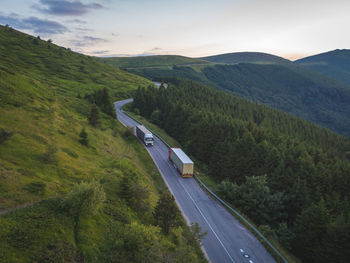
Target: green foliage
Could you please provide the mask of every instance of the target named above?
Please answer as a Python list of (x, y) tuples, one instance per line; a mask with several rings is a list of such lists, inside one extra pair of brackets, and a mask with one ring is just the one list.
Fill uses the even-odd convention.
[(56, 159), (57, 147), (53, 144), (51, 144), (47, 146), (47, 149), (43, 155), (43, 161), (48, 164), (52, 164), (56, 162), (58, 160)]
[(63, 241), (57, 241), (59, 242), (54, 242), (50, 244), (49, 244), (40, 251), (38, 253), (35, 257), (34, 260), (41, 263), (50, 263), (54, 262), (61, 263), (69, 263), (82, 262), (82, 258), (78, 250), (71, 245), (72, 244), (61, 242)]
[(129, 139), (134, 137), (134, 128), (132, 127), (128, 127), (124, 130), (123, 135), (123, 136), (125, 139)]
[(99, 113), (98, 109), (95, 103), (93, 103), (91, 109), (90, 114), (88, 119), (90, 124), (91, 125), (95, 127), (98, 125), (100, 120)]
[(161, 262), (162, 258), (162, 254), (159, 252), (163, 250), (162, 248), (160, 235), (158, 227), (148, 226), (149, 227), (136, 223), (138, 222), (133, 222), (130, 224), (126, 225), (122, 228), (117, 229), (112, 232), (115, 237), (111, 237), (112, 241), (112, 248), (107, 256), (107, 262), (116, 262), (121, 263), (136, 262), (150, 262), (148, 263), (157, 262)]
[(288, 63), (291, 61), (284, 59), (284, 58), (269, 54), (265, 53), (255, 52), (236, 52), (234, 53), (230, 53), (204, 57), (202, 59), (213, 62), (218, 63), (228, 64), (249, 63)]
[[(184, 149), (197, 160), (197, 165), (205, 164), (207, 173), (217, 185), (216, 192), (277, 239), (300, 258), (309, 262), (321, 262), (344, 258), (346, 253), (341, 252), (337, 255), (324, 248), (331, 246), (332, 242), (327, 232), (340, 216), (349, 212), (350, 162), (347, 156), (350, 140), (343, 136), (338, 135), (302, 120), (264, 106), (242, 100), (230, 95), (207, 88), (194, 82), (182, 80), (173, 80), (167, 89), (141, 88), (135, 93), (133, 106), (139, 109), (143, 117), (150, 118), (155, 109), (160, 111), (159, 125), (170, 135), (179, 141)], [(346, 233), (348, 225), (344, 223), (339, 226)], [(349, 235), (345, 234), (340, 238), (349, 242)]]
[(92, 181), (90, 182), (83, 182), (75, 186), (72, 190), (67, 196), (63, 202), (63, 206), (64, 210), (68, 211), (70, 215), (75, 218), (79, 218), (80, 216), (84, 216), (88, 215), (90, 216), (96, 214), (103, 204), (106, 198), (104, 190), (102, 185), (101, 185), (96, 181)]
[(129, 176), (124, 176), (120, 184), (120, 195), (129, 205), (133, 205), (135, 200), (134, 199), (133, 187), (132, 182)]
[(0, 143), (2, 143), (10, 138), (13, 134), (13, 132), (11, 131), (9, 131), (3, 128), (0, 128)]
[(112, 102), (110, 97), (108, 89), (106, 87), (104, 88), (96, 91), (92, 94), (88, 94), (84, 97), (88, 100), (92, 103), (93, 103), (99, 106), (103, 112), (109, 115), (114, 118), (115, 118), (115, 110)]
[(176, 205), (174, 197), (170, 194), (169, 193), (165, 193), (160, 196), (160, 197), (155, 208), (154, 213), (154, 217), (156, 224), (160, 226), (165, 234), (169, 234), (171, 228), (177, 225), (179, 216), (179, 211)]
[(87, 146), (89, 145), (88, 139), (88, 135), (85, 129), (86, 128), (83, 128), (80, 133), (79, 136), (80, 137), (79, 141), (82, 145)]
[[(107, 87), (111, 101), (123, 98), (129, 98), (137, 86), (146, 86), (151, 83), (147, 80), (100, 63), (98, 59), (75, 53), (51, 43), (37, 39), (37, 44), (32, 43), (34, 38), (10, 28), (0, 26), (0, 127), (14, 132), (14, 137), (4, 136), (7, 140), (0, 145), (0, 212), (17, 207), (17, 210), (0, 216), (0, 262), (30, 263), (35, 262), (111, 262), (107, 256), (117, 252), (113, 248), (120, 239), (116, 233), (122, 233), (124, 229), (133, 230), (143, 236), (144, 244), (140, 244), (140, 253), (145, 251), (142, 246), (155, 252), (154, 258), (176, 258), (177, 262), (206, 262), (202, 253), (195, 245), (189, 243), (182, 233), (186, 227), (179, 227), (179, 242), (175, 244), (171, 236), (157, 235), (160, 247), (146, 236), (148, 232), (159, 234), (159, 228), (150, 225), (153, 221), (152, 211), (160, 192), (167, 189), (150, 157), (135, 140), (126, 140), (121, 136), (125, 129), (118, 121), (106, 114), (100, 114), (101, 129), (88, 129), (88, 117), (92, 106), (88, 101), (77, 98), (77, 94), (92, 94)], [(119, 188), (121, 178), (132, 173), (137, 174), (132, 184), (132, 191), (136, 202), (131, 206), (127, 206), (120, 195)], [(130, 247), (118, 243), (118, 262), (131, 262), (142, 257), (136, 249), (131, 256), (126, 250)], [(78, 133), (83, 127), (87, 128), (90, 147), (82, 147), (77, 138)], [(55, 161), (46, 163), (43, 157), (46, 150)], [(137, 241), (125, 233), (125, 240), (130, 240), (129, 245)], [(61, 151), (48, 151), (51, 145), (57, 145)], [(140, 227), (129, 227), (132, 221)], [(104, 191), (107, 200), (102, 203)], [(80, 186), (75, 183), (85, 181)]]
[(194, 222), (196, 223), (191, 223), (190, 230), (189, 234), (190, 234), (188, 238), (189, 242), (195, 243), (199, 243), (200, 244), (203, 238), (207, 235), (208, 231), (202, 232), (202, 230), (198, 222)]
[(113, 66), (121, 68), (130, 68), (151, 67), (162, 67), (178, 65), (191, 64), (205, 64), (209, 62), (200, 59), (190, 58), (181, 56), (167, 55), (156, 55), (158, 56), (123, 57), (101, 58), (100, 60), (107, 64), (113, 65)]
[[(216, 56), (212, 56), (212, 62), (225, 64), (211, 64), (177, 65), (170, 67), (129, 67), (127, 71), (158, 81), (168, 81), (168, 77), (189, 79), (215, 88), (227, 90), (238, 96), (279, 109), (312, 122), (341, 134), (350, 135), (350, 124), (349, 120), (350, 108), (348, 101), (350, 100), (350, 91), (347, 86), (323, 74), (275, 56), (265, 54), (241, 52)], [(347, 54), (343, 54), (342, 63), (334, 58), (325, 58), (325, 63), (321, 62), (320, 65), (311, 63), (306, 65), (325, 73), (338, 74), (348, 78), (348, 73), (344, 72), (346, 58)], [(328, 71), (327, 63), (332, 60), (332, 65)], [(333, 72), (333, 66), (337, 67)], [(211, 59), (210, 56), (204, 59)], [(341, 51), (345, 53), (350, 51)]]
[(43, 182), (37, 181), (39, 182), (32, 182), (24, 186), (24, 188), (27, 192), (28, 191), (32, 193), (35, 193), (43, 195), (45, 192), (46, 188), (46, 184)]
[(66, 153), (70, 156), (74, 158), (78, 158), (79, 156), (79, 155), (70, 149), (65, 147), (64, 147), (60, 149), (62, 150), (62, 151)]
[(308, 57), (295, 61), (297, 63), (306, 67), (307, 67), (336, 79), (346, 84), (350, 84), (350, 50), (346, 49), (338, 50), (335, 50)]

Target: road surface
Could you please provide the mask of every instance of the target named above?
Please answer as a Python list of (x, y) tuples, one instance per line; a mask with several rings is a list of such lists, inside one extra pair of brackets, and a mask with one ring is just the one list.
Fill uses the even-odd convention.
[[(231, 214), (219, 203), (215, 200), (208, 196), (206, 192), (201, 188), (193, 178), (182, 178), (175, 168), (168, 160), (168, 148), (155, 136), (154, 145), (146, 148), (159, 170), (171, 192), (174, 196), (177, 203), (188, 224), (192, 222), (198, 222), (203, 231), (208, 231), (208, 233), (202, 241), (202, 245), (209, 261), (215, 263), (272, 263), (276, 262), (252, 233), (248, 230)], [(135, 127), (137, 123), (121, 111), (122, 106), (132, 101), (132, 99), (116, 102), (115, 105), (118, 119), (123, 125)]]

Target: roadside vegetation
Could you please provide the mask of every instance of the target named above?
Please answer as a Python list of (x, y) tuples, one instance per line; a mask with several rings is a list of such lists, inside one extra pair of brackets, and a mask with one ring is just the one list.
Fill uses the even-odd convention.
[(168, 216), (167, 211), (155, 214), (161, 196), (169, 193), (147, 152), (134, 136), (129, 136), (128, 130), (116, 120), (112, 101), (129, 97), (137, 88), (151, 85), (147, 80), (100, 63), (94, 58), (81, 55), (38, 38), (21, 33), (9, 27), (0, 27), (0, 210), (4, 211), (11, 208), (27, 206), (0, 216), (0, 262), (206, 262), (196, 238), (200, 235), (200, 230), (187, 227), (173, 202), (167, 204), (177, 215), (166, 230), (159, 219)]
[(350, 230), (349, 188), (350, 184), (350, 140), (325, 129), (278, 111), (231, 96), (226, 93), (217, 91), (188, 80), (169, 79), (170, 84), (167, 89), (139, 88), (134, 97), (133, 110), (139, 113), (147, 119), (151, 119), (180, 143), (187, 152), (198, 160), (198, 165), (205, 169), (205, 174), (211, 178), (211, 183), (218, 194), (253, 221), (265, 235), (277, 241), (304, 262), (322, 262), (345, 261), (349, 258)]

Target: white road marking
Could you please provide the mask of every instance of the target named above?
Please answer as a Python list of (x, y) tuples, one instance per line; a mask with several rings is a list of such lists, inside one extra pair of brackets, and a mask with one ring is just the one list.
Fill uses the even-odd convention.
[[(179, 179), (180, 184), (195, 206), (207, 224), (212, 232), (223, 248), (232, 262), (235, 263), (234, 259), (231, 256), (223, 243), (218, 236), (209, 222), (192, 197), (184, 186), (180, 180)], [(158, 166), (153, 158), (154, 157), (150, 154), (159, 171), (160, 171), (159, 167)], [(162, 154), (158, 148), (156, 146), (155, 150), (158, 151), (158, 152), (161, 156)], [(166, 162), (169, 167), (173, 169), (174, 167), (171, 166), (169, 162)], [(168, 184), (169, 183), (166, 183), (169, 189), (172, 193), (171, 189)], [(122, 114), (126, 117), (126, 115), (122, 113), (119, 115), (123, 115)], [(147, 151), (149, 150), (146, 147)], [(187, 218), (186, 222), (188, 220)], [(165, 180), (165, 177), (164, 178)], [(178, 205), (179, 207), (179, 204)]]

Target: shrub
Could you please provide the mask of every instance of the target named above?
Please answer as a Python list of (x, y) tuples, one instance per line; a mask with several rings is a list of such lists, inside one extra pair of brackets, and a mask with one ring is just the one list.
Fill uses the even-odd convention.
[(86, 128), (83, 128), (80, 133), (79, 136), (80, 137), (79, 142), (83, 145), (88, 146), (88, 135), (85, 129)]
[(46, 188), (46, 184), (42, 182), (38, 182), (40, 181), (36, 182), (32, 182), (28, 184), (25, 187), (24, 185), (24, 189), (28, 191), (29, 192), (33, 193), (42, 194), (42, 196), (45, 192)]
[(56, 162), (56, 157), (55, 155), (57, 151), (57, 149), (55, 145), (48, 145), (46, 152), (43, 155), (43, 161), (48, 164), (51, 164)]
[(2, 128), (0, 128), (0, 143), (4, 142), (5, 141), (10, 138), (13, 134), (13, 132)]
[(83, 215), (91, 215), (96, 213), (100, 208), (105, 200), (106, 196), (102, 185), (96, 181), (90, 182), (83, 182), (75, 186), (63, 202), (62, 208), (67, 211), (72, 216), (76, 219)]

